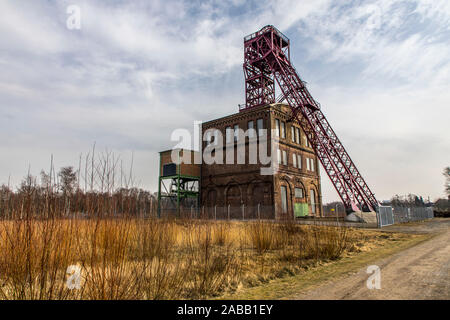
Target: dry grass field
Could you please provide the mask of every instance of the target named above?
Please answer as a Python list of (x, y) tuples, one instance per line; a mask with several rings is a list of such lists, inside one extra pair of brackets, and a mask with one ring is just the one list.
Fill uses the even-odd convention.
[[(275, 223), (268, 221), (240, 222), (220, 221), (144, 219), (123, 216), (119, 218), (50, 218), (44, 219), (30, 218), (0, 221), (0, 299), (204, 299), (225, 296), (244, 288), (262, 285), (270, 280), (298, 274), (321, 264), (339, 259), (344, 256), (353, 255), (384, 245), (406, 235), (396, 234), (383, 234), (375, 231), (319, 226), (303, 226), (290, 222)], [(79, 286), (73, 287), (77, 279), (79, 274)]]
[(36, 183), (36, 178), (28, 174), (15, 192), (8, 186), (0, 186), (0, 299), (200, 299), (221, 298), (266, 284), (272, 280), (287, 278), (339, 260), (346, 257), (360, 254), (381, 246), (388, 246), (405, 235), (347, 228), (297, 224), (292, 221), (215, 221), (196, 219), (158, 219), (155, 200), (148, 191), (129, 187), (133, 184), (117, 166), (117, 160), (110, 152), (96, 157), (86, 155), (84, 171), (81, 165), (76, 173), (71, 167), (62, 168), (57, 177), (52, 164), (49, 173), (41, 172), (41, 184)]

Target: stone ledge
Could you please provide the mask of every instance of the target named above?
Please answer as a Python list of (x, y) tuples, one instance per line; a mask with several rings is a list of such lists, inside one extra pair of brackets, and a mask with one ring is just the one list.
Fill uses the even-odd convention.
[(348, 215), (345, 219), (346, 221), (353, 222), (368, 223), (373, 224), (377, 224), (377, 216), (376, 212), (352, 212), (352, 213)]

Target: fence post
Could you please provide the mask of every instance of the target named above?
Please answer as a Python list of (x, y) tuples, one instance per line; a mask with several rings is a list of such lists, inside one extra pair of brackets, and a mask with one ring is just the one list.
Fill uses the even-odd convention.
[(338, 204), (336, 204), (335, 215), (336, 213), (336, 226), (339, 226), (339, 222), (338, 211), (337, 210)]
[(216, 219), (217, 221), (217, 205), (215, 205), (214, 210), (215, 221)]
[(228, 221), (229, 219), (230, 221), (230, 203), (227, 208)]
[(376, 210), (377, 227), (380, 228), (381, 228), (380, 213), (380, 209), (379, 207), (377, 212)]
[(242, 220), (245, 220), (245, 206), (246, 205), (242, 204)]
[(261, 219), (260, 216), (260, 204), (259, 202), (257, 207), (258, 215), (258, 219), (260, 220)]

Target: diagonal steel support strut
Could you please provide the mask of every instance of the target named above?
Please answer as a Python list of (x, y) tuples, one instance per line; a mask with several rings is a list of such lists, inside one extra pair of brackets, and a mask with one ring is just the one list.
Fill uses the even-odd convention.
[(327, 120), (321, 110), (320, 104), (314, 100), (290, 61), (290, 46), (289, 39), (273, 26), (267, 26), (244, 38), (244, 68), (246, 79), (246, 109), (275, 102), (275, 88), (274, 84), (276, 81), (282, 92), (282, 97), (288, 103), (291, 108), (293, 120), (299, 123), (306, 135), (344, 204), (347, 212), (359, 210), (372, 211), (378, 209), (378, 202)]

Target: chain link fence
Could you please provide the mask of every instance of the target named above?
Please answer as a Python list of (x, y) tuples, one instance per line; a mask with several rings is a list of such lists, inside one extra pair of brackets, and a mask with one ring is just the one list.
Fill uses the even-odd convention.
[(382, 227), (394, 224), (394, 221), (393, 208), (389, 206), (380, 206), (377, 214), (378, 226), (381, 227)]
[[(270, 220), (275, 219), (275, 207), (266, 205), (246, 206), (247, 205), (235, 206), (229, 205), (227, 206), (204, 206), (198, 207), (194, 206), (188, 207), (182, 207), (178, 210), (175, 208), (162, 208), (159, 216), (164, 218), (173, 217), (178, 217), (188, 219), (228, 220), (255, 220), (259, 219), (266, 220)], [(429, 207), (413, 207), (391, 206), (380, 206), (377, 215), (378, 227), (382, 227), (400, 223), (416, 221), (421, 221), (434, 218), (433, 208)], [(323, 217), (318, 220), (327, 220)]]
[(391, 206), (380, 206), (377, 214), (378, 224), (379, 227), (382, 227), (394, 224), (401, 223), (416, 221), (421, 221), (434, 218), (433, 208), (429, 207), (413, 207)]
[(233, 206), (230, 205), (226, 206), (215, 206), (211, 207), (207, 206), (197, 207), (183, 207), (178, 210), (174, 208), (165, 208), (161, 210), (161, 217), (176, 217), (178, 216), (182, 218), (193, 219), (225, 220), (251, 220), (262, 219), (266, 220), (275, 218), (275, 213), (274, 206), (267, 206), (263, 205), (249, 206), (244, 205), (238, 206)]

